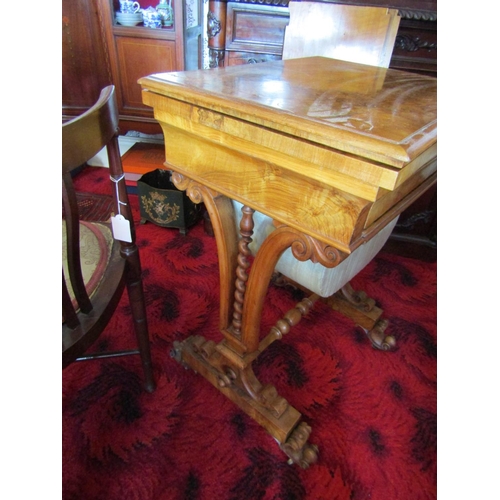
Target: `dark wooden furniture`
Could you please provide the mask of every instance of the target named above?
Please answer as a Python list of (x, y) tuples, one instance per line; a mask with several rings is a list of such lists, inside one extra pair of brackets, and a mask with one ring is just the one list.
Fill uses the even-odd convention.
[[(139, 252), (135, 242), (135, 234), (131, 210), (128, 199), (118, 146), (118, 109), (113, 85), (104, 89), (95, 105), (85, 113), (62, 125), (63, 224), (66, 229), (66, 253), (63, 263), (62, 298), (62, 364), (64, 368), (76, 360), (93, 359), (131, 354), (140, 354), (145, 378), (144, 385), (147, 391), (152, 392), (155, 387), (152, 366), (145, 304), (143, 292)], [(71, 173), (95, 155), (103, 146), (107, 146), (110, 174), (110, 193), (114, 195), (115, 219), (124, 232), (114, 239), (107, 224), (100, 223), (86, 224), (83, 228), (79, 218), (77, 200), (72, 181)], [(129, 297), (138, 349), (130, 351), (85, 354), (103, 331), (114, 313), (126, 285)], [(95, 235), (99, 244), (94, 244), (101, 256), (90, 276), (84, 278), (80, 247), (80, 237), (84, 229), (91, 236)], [(89, 237), (86, 241), (86, 247), (92, 244)], [(120, 216), (125, 219), (118, 222)]]
[[(145, 28), (141, 24), (133, 27), (121, 26), (115, 21), (115, 11), (120, 9), (118, 0), (62, 0), (62, 80), (63, 86), (62, 104), (63, 121), (77, 116), (96, 101), (100, 91), (105, 86), (111, 84), (115, 86), (122, 134), (131, 129), (146, 133), (157, 133), (161, 132), (149, 109), (142, 102), (138, 78), (152, 73), (197, 68), (201, 52), (201, 12), (196, 17), (200, 25), (185, 27), (186, 16), (182, 0), (172, 0), (174, 11), (174, 24), (172, 28), (156, 29)], [(141, 7), (156, 6), (160, 0), (141, 0)], [(185, 49), (189, 46), (190, 53)]]
[(81, 114), (90, 108), (97, 100), (102, 89), (112, 81), (109, 65), (109, 52), (102, 40), (103, 19), (99, 14), (97, 1), (71, 0), (62, 0), (62, 107), (63, 121)]
[[(266, 332), (261, 332), (261, 315), (269, 282), (280, 259), (286, 251), (303, 264), (319, 265), (334, 271), (349, 263), (351, 258), (379, 236), (401, 212), (435, 183), (437, 175), (437, 141), (436, 78), (325, 58), (311, 57), (202, 71), (156, 75), (141, 79), (144, 102), (154, 108), (165, 135), (170, 138), (165, 148), (166, 166), (173, 171), (173, 182), (196, 202), (204, 202), (211, 219), (217, 243), (220, 271), (220, 342), (208, 341), (200, 333), (176, 344), (173, 355), (182, 363), (192, 368), (257, 421), (274, 437), (291, 460), (305, 467), (316, 460), (316, 448), (307, 442), (312, 429), (302, 420), (300, 413), (278, 394), (274, 385), (259, 382), (251, 365), (269, 345), (289, 333), (319, 298), (317, 293), (307, 297)], [(274, 222), (250, 265), (251, 246), (257, 212), (266, 215)], [(244, 205), (238, 234), (233, 200)], [(343, 123), (334, 120), (342, 110)]]
[[(209, 43), (211, 67), (253, 63), (281, 59), (285, 29), (289, 18), (288, 0), (244, 0), (233, 2), (226, 2), (222, 0), (209, 0)], [(345, 0), (339, 1), (331, 0), (323, 3), (336, 3), (358, 5), (379, 6), (397, 9), (401, 19), (390, 67), (431, 75), (437, 75), (437, 0), (391, 0), (387, 2), (380, 0)]]

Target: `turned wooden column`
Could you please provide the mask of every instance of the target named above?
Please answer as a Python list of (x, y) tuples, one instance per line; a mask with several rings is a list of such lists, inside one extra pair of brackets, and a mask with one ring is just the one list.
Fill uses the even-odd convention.
[(210, 68), (220, 67), (224, 66), (224, 61), (226, 29), (226, 18), (227, 0), (209, 0), (209, 8), (207, 21), (208, 25), (208, 37), (209, 59), (209, 64)]

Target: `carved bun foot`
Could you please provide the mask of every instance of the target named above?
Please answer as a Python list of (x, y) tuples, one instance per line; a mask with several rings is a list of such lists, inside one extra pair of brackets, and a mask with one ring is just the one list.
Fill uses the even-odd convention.
[(392, 336), (385, 336), (385, 330), (388, 325), (388, 320), (379, 320), (372, 329), (366, 332), (366, 333), (374, 348), (385, 351), (389, 351), (394, 349), (396, 345), (396, 339)]
[(311, 432), (311, 427), (304, 422), (301, 422), (294, 430), (286, 442), (279, 446), (289, 458), (288, 462), (290, 465), (294, 463), (298, 464), (301, 468), (306, 469), (311, 465), (317, 462), (318, 458), (318, 447), (307, 442), (308, 439)]

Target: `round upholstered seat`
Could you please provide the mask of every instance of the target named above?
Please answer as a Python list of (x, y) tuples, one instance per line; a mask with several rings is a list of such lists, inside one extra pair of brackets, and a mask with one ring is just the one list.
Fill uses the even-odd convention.
[[(92, 222), (80, 221), (79, 227), (80, 235), (80, 259), (85, 287), (89, 296), (92, 297), (98, 285), (109, 262), (113, 240), (112, 232), (106, 224)], [(69, 276), (67, 257), (67, 241), (66, 222), (63, 218), (62, 223), (62, 262), (66, 284), (71, 298), (76, 308), (77, 304)]]

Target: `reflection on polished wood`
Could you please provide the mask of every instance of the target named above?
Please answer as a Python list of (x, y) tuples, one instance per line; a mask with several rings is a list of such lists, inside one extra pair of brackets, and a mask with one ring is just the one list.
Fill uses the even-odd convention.
[(290, 21), (285, 31), (282, 59), (289, 59), (313, 56), (320, 56), (388, 68), (390, 62), (400, 20), (397, 10), (388, 8), (301, 1), (291, 1), (289, 5)]
[[(208, 70), (154, 75), (141, 79), (144, 103), (152, 107), (165, 135), (166, 168), (174, 170), (173, 182), (195, 202), (204, 202), (211, 219), (217, 245), (220, 268), (220, 328), (223, 339), (218, 345), (197, 335), (175, 345), (173, 356), (199, 373), (259, 423), (278, 441), (290, 460), (305, 467), (317, 460), (317, 447), (308, 443), (311, 428), (300, 420), (300, 413), (281, 397), (271, 384), (262, 384), (253, 373), (252, 363), (269, 344), (289, 333), (319, 298), (315, 293), (301, 301), (266, 333), (261, 332), (260, 320), (267, 288), (282, 253), (289, 248), (297, 260), (315, 262), (333, 269), (368, 242), (436, 181), (437, 132), (436, 115), (436, 80), (431, 77), (317, 57)], [(359, 324), (373, 328), (383, 341), (384, 322), (379, 323), (381, 312), (368, 297), (346, 286), (332, 299), (322, 297), (330, 306), (356, 319)], [(275, 228), (261, 244), (248, 273), (249, 244), (252, 238), (254, 210), (273, 218)], [(238, 234), (232, 199), (244, 205)]]

